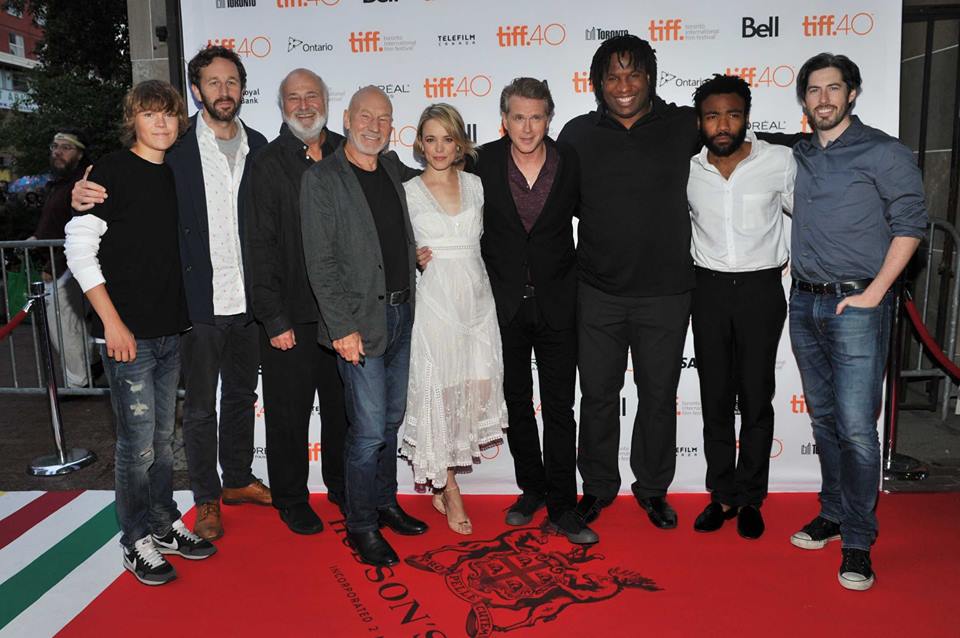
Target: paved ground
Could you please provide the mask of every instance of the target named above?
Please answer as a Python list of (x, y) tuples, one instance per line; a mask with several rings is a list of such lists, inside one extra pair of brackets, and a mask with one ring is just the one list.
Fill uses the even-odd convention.
[[(27, 464), (35, 457), (53, 452), (53, 442), (45, 396), (0, 395), (0, 490), (113, 489), (114, 435), (108, 396), (66, 397), (60, 401), (67, 445), (82, 446), (95, 451), (99, 459), (94, 465), (63, 477), (39, 478), (26, 475)], [(888, 481), (884, 488), (891, 491), (960, 491), (960, 416), (950, 415), (946, 422), (941, 422), (937, 414), (925, 411), (902, 411), (899, 429), (898, 452), (920, 459), (928, 465), (930, 476), (921, 482)], [(30, 371), (20, 379), (21, 384), (36, 384), (34, 357), (29, 326), (18, 328), (14, 335), (15, 351), (19, 364), (18, 369)], [(177, 430), (175, 489), (188, 489), (179, 423)], [(9, 344), (0, 341), (0, 388), (11, 385)]]

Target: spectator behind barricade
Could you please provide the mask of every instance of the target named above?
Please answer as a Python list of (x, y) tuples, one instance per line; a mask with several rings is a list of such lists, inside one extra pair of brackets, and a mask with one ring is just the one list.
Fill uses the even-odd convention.
[[(68, 269), (62, 248), (53, 248), (52, 255), (49, 248), (34, 250), (34, 255), (41, 262), (41, 273), (47, 293), (45, 298), (51, 343), (58, 355), (62, 350), (65, 362), (64, 379), (66, 386), (79, 387), (88, 385), (88, 365), (95, 362), (96, 352), (91, 340), (84, 338), (89, 332), (82, 300), (83, 293)], [(50, 145), (50, 169), (52, 177), (47, 186), (39, 222), (30, 240), (46, 240), (65, 239), (64, 227), (73, 214), (70, 199), (73, 186), (83, 175), (83, 171), (91, 163), (86, 155), (86, 146), (80, 133), (73, 129), (60, 129), (54, 136)], [(57, 301), (53, 297), (54, 277), (56, 281)], [(57, 325), (57, 309), (60, 317), (60, 330)]]

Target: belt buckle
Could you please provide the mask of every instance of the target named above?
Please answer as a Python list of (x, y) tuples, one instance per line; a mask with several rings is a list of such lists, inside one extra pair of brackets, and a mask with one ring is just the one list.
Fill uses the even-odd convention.
[(530, 299), (535, 297), (535, 286), (528, 284), (523, 285), (523, 292), (522, 299)]

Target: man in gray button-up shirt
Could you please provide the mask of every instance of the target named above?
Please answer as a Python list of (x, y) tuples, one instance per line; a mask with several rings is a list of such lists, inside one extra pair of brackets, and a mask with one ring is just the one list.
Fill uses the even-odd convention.
[(875, 583), (869, 552), (878, 532), (875, 508), (880, 476), (880, 451), (877, 428), (891, 317), (891, 286), (912, 256), (925, 233), (927, 218), (921, 176), (910, 151), (900, 142), (851, 115), (861, 82), (858, 67), (845, 56), (822, 53), (808, 60), (797, 75), (797, 95), (816, 135), (793, 148), (797, 164), (791, 249), (793, 286), (790, 303), (790, 334), (819, 453), (822, 475), (821, 510), (818, 516), (790, 538), (794, 546), (816, 550), (841, 537), (843, 559), (837, 577), (846, 589), (866, 590)]

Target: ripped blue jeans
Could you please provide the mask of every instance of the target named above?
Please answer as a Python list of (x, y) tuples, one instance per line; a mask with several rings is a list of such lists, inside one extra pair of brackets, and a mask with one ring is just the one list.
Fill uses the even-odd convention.
[(179, 335), (137, 340), (137, 356), (133, 362), (123, 363), (107, 357), (106, 345), (101, 345), (101, 356), (109, 382), (116, 431), (115, 480), (116, 513), (121, 530), (121, 545), (130, 548), (138, 540), (150, 533), (165, 535), (180, 515), (172, 495), (173, 467), (173, 441), (177, 390), (180, 373)]

